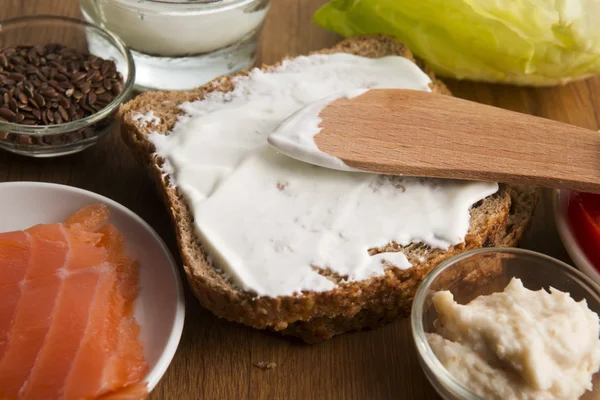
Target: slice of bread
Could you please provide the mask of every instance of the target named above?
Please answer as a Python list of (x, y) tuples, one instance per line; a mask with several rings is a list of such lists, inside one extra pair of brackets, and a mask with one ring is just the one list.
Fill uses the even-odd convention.
[[(153, 131), (168, 135), (182, 111), (178, 107), (182, 102), (200, 100), (210, 91), (230, 91), (233, 87), (232, 78), (225, 76), (217, 79), (199, 88), (183, 92), (162, 92), (144, 93), (121, 107), (120, 114), (123, 138), (140, 161), (147, 165), (172, 217), (187, 278), (201, 304), (220, 317), (261, 329), (270, 329), (299, 337), (308, 343), (317, 342), (347, 331), (372, 328), (399, 316), (408, 315), (416, 289), (427, 274), (442, 261), (464, 251), (485, 246), (511, 246), (517, 243), (531, 218), (538, 194), (535, 189), (502, 185), (500, 190), (472, 207), (470, 228), (464, 242), (447, 250), (432, 249), (421, 244), (412, 244), (403, 248), (393, 243), (383, 248), (371, 250), (375, 253), (385, 251), (403, 251), (414, 267), (404, 270), (389, 267), (384, 276), (358, 282), (342, 283), (334, 290), (318, 293), (310, 292), (288, 297), (256, 297), (235, 287), (221, 275), (217, 266), (213, 266), (194, 233), (193, 218), (182, 196), (169, 182), (169, 177), (161, 170), (162, 160), (154, 154), (154, 147), (146, 135)], [(416, 62), (432, 79), (432, 90), (439, 93), (450, 94), (444, 84), (435, 78), (427, 66), (415, 60), (410, 52), (403, 44), (384, 36), (364, 36), (345, 40), (332, 48), (319, 51), (318, 53), (344, 52), (373, 58), (391, 55), (402, 56)], [(154, 124), (133, 117), (137, 114), (145, 114), (150, 111), (158, 118)], [(485, 278), (486, 272), (474, 271), (470, 279)], [(274, 67), (262, 66), (266, 70)]]

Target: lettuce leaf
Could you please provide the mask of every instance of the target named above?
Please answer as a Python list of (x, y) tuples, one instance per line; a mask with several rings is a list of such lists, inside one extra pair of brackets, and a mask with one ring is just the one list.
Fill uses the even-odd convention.
[(354, 0), (332, 0), (315, 12), (314, 20), (325, 28), (349, 37), (361, 34), (381, 33), (390, 35), (405, 43), (417, 56), (427, 61), (438, 74), (463, 79), (531, 85), (554, 85), (600, 73), (600, 0)]

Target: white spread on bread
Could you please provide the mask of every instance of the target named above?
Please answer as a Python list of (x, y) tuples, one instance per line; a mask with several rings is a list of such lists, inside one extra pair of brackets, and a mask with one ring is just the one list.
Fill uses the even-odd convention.
[(577, 302), (568, 294), (555, 289), (534, 291), (528, 290), (519, 279), (513, 278), (504, 291), (485, 296), (479, 296), (466, 305), (457, 304), (449, 291), (437, 292), (432, 299), (439, 316), (435, 323), (437, 332), (427, 334), (429, 344), (439, 360), (450, 373), (473, 392), (485, 399), (509, 400), (560, 399), (577, 399), (587, 390), (592, 389), (592, 376), (600, 367), (600, 322), (597, 314), (589, 309), (585, 300)]
[(295, 159), (315, 165), (338, 170), (359, 172), (360, 170), (351, 167), (338, 158), (320, 150), (315, 141), (315, 137), (321, 130), (320, 124), (322, 121), (320, 114), (327, 105), (336, 100), (342, 98), (350, 98), (358, 96), (364, 93), (366, 89), (359, 89), (353, 91), (340, 94), (336, 94), (307, 105), (291, 115), (283, 122), (268, 136), (267, 140), (269, 144), (282, 153)]
[(136, 121), (136, 124), (141, 127), (144, 127), (145, 125), (152, 126), (160, 124), (161, 120), (160, 118), (155, 115), (153, 111), (149, 111), (144, 114), (140, 113), (133, 114), (131, 118), (132, 120)]
[(278, 67), (263, 71), (255, 68), (247, 77), (234, 78), (235, 90), (225, 93), (216, 91), (208, 94), (204, 100), (180, 104), (183, 113), (168, 136), (156, 133), (149, 135), (158, 155), (167, 160), (176, 186), (186, 199), (192, 213), (198, 238), (214, 262), (237, 287), (261, 296), (286, 296), (305, 291), (327, 291), (337, 287), (331, 275), (342, 281), (358, 281), (382, 275), (387, 267), (410, 268), (410, 263), (402, 253), (387, 253), (371, 256), (368, 251), (395, 242), (401, 245), (422, 242), (432, 247), (444, 249), (463, 241), (470, 224), (469, 209), (473, 204), (497, 191), (499, 185), (490, 183), (393, 177), (355, 172), (345, 172), (314, 166), (280, 154), (268, 145), (267, 136), (286, 118), (306, 105), (335, 94), (359, 89), (380, 88), (402, 88), (429, 91), (430, 78), (413, 63), (403, 57), (365, 58), (348, 54), (337, 53), (328, 55), (313, 55), (285, 61)]

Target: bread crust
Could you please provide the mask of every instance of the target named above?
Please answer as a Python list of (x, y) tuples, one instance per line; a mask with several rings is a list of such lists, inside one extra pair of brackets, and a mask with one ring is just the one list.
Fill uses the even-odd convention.
[[(347, 331), (372, 328), (409, 313), (413, 297), (420, 282), (437, 264), (464, 251), (485, 246), (513, 246), (519, 240), (530, 221), (537, 198), (537, 190), (519, 187), (502, 187), (498, 193), (485, 199), (471, 210), (474, 220), (464, 242), (445, 251), (414, 244), (404, 249), (413, 267), (405, 270), (390, 267), (383, 276), (357, 282), (343, 283), (333, 290), (325, 292), (310, 292), (288, 297), (256, 297), (233, 286), (209, 262), (206, 254), (194, 233), (193, 217), (181, 195), (160, 168), (163, 161), (154, 154), (155, 148), (146, 136), (151, 130), (167, 135), (182, 112), (178, 107), (181, 102), (199, 100), (212, 91), (230, 91), (233, 87), (232, 76), (224, 76), (198, 88), (183, 92), (158, 92), (144, 93), (121, 107), (119, 113), (122, 137), (140, 162), (147, 165), (151, 176), (171, 215), (188, 282), (202, 305), (220, 317), (261, 329), (270, 329), (301, 338), (308, 343), (315, 343)], [(449, 91), (427, 66), (415, 60), (407, 47), (387, 36), (376, 35), (357, 37), (345, 40), (331, 48), (315, 52), (322, 54), (344, 52), (372, 58), (398, 54), (416, 63), (432, 78), (432, 91), (450, 95)], [(132, 116), (138, 113), (144, 114), (151, 110), (161, 120), (156, 126), (141, 126)], [(392, 243), (379, 251), (400, 250), (399, 246)], [(272, 68), (276, 66), (262, 66), (263, 71)], [(247, 75), (246, 70), (233, 76)]]

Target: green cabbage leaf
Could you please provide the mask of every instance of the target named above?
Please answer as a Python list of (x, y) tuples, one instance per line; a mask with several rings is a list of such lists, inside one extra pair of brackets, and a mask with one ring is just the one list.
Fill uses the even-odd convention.
[(315, 13), (314, 20), (324, 27), (347, 37), (363, 34), (381, 33), (393, 36), (407, 45), (414, 54), (428, 62), (437, 74), (462, 79), (530, 85), (554, 85), (600, 73), (600, 0), (333, 0), (323, 6)]

